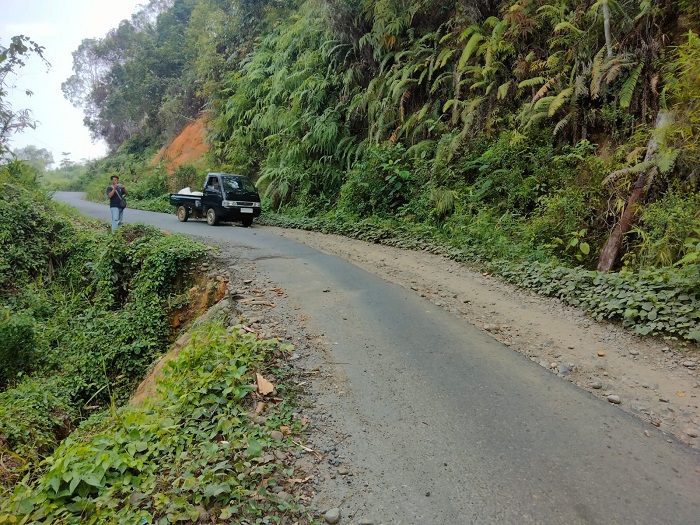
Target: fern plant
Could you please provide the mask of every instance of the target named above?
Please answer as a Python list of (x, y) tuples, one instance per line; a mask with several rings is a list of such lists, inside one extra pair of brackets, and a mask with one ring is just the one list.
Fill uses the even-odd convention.
[(220, 153), (230, 165), (259, 170), (258, 184), (277, 207), (309, 192), (336, 194), (339, 190), (339, 169), (350, 162), (355, 146), (346, 118), (347, 105), (342, 99), (343, 77), (334, 67), (332, 49), (338, 49), (323, 25), (324, 15), (321, 5), (307, 2), (298, 12), (266, 36), (244, 62), (240, 71), (231, 73), (224, 81), (225, 92), (230, 94), (215, 122), (219, 134), (214, 138), (220, 145)]

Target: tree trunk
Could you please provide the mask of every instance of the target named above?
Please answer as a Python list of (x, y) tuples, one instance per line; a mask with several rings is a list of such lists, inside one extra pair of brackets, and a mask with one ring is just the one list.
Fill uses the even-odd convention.
[[(607, 241), (601, 251), (598, 263), (597, 270), (603, 272), (609, 272), (613, 267), (617, 259), (622, 243), (624, 235), (630, 230), (636, 219), (639, 200), (643, 197), (649, 176), (656, 168), (655, 166), (647, 170), (641, 172), (628, 199), (627, 203), (619, 220), (613, 228)], [(648, 162), (653, 160), (659, 148), (658, 130), (671, 122), (671, 114), (662, 110), (658, 113), (654, 131), (648, 144), (644, 162)]]
[(609, 237), (600, 254), (597, 270), (603, 272), (609, 272), (613, 267), (617, 259), (618, 254), (622, 244), (623, 236), (630, 230), (635, 218), (637, 209), (637, 203), (644, 192), (648, 172), (643, 172), (639, 177), (628, 200), (624, 210), (619, 220), (613, 228)]
[(611, 59), (613, 55), (612, 42), (611, 29), (610, 10), (608, 0), (603, 0), (603, 5), (604, 26), (604, 30), (607, 52), (608, 59)]

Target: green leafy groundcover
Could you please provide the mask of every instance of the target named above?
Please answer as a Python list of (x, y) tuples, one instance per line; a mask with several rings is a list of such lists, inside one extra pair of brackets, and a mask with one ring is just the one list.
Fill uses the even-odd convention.
[(292, 433), (301, 431), (301, 422), (292, 412), (293, 393), (278, 383), (277, 392), (286, 399), (268, 410), (265, 423), (256, 423), (250, 412), (254, 406), (255, 372), (263, 372), (267, 378), (274, 372), (266, 369), (273, 350), (280, 347), (277, 340), (260, 340), (237, 326), (228, 331), (214, 321), (199, 329), (177, 358), (166, 365), (163, 379), (158, 381), (158, 394), (143, 405), (125, 407), (115, 411), (99, 424), (99, 432), (87, 424), (65, 440), (41, 466), (43, 473), (34, 481), (25, 480), (18, 484), (11, 498), (0, 505), (0, 523), (75, 524), (162, 524), (205, 521), (209, 515), (215, 522), (279, 523), (286, 516), (302, 523), (311, 523), (302, 507), (277, 497), (274, 488), (295, 474), (269, 452), (293, 446), (291, 438), (273, 439), (270, 432), (286, 425)]
[(663, 268), (633, 273), (627, 272), (605, 274), (580, 268), (570, 268), (551, 262), (541, 262), (494, 259), (484, 256), (484, 250), (468, 246), (462, 247), (454, 246), (455, 241), (440, 240), (442, 236), (438, 229), (413, 228), (409, 225), (389, 221), (369, 220), (347, 222), (334, 218), (293, 218), (267, 213), (258, 220), (267, 224), (343, 235), (367, 241), (408, 249), (421, 249), (462, 262), (477, 262), (485, 265), (488, 269), (512, 283), (542, 295), (558, 297), (567, 303), (583, 309), (599, 320), (619, 321), (639, 335), (665, 335), (700, 342), (700, 265), (693, 264), (680, 268)]
[(666, 334), (700, 342), (700, 274), (698, 266), (690, 266), (679, 269), (656, 269), (637, 273), (623, 272), (610, 274), (563, 267), (545, 263), (511, 263), (500, 262), (489, 265), (508, 281), (541, 294), (560, 298), (567, 303), (584, 309), (598, 320), (610, 319), (621, 320), (624, 327), (632, 328), (638, 335), (657, 334)]
[[(157, 356), (167, 350), (172, 330), (168, 316), (172, 304), (185, 289), (193, 265), (206, 254), (206, 246), (181, 236), (169, 235), (147, 226), (126, 226), (112, 234), (104, 223), (83, 223), (64, 214), (45, 196), (18, 189), (12, 202), (0, 198), (0, 214), (7, 222), (0, 225), (0, 236), (8, 235), (10, 249), (0, 253), (0, 341), (0, 361), (5, 369), (0, 375), (0, 453), (8, 452), (27, 470), (50, 451), (79, 421), (113, 403), (120, 404), (128, 399), (134, 387)], [(20, 237), (9, 229), (15, 224), (22, 224), (26, 233)], [(15, 200), (26, 205), (15, 207)]]

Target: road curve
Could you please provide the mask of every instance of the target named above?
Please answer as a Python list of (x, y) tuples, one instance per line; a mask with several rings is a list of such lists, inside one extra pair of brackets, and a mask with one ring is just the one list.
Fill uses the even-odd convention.
[[(343, 377), (344, 391), (319, 393), (316, 402), (330, 405), (351, 436), (346, 448), (359, 464), (369, 485), (361, 493), (361, 507), (373, 511), (379, 522), (399, 524), (581, 524), (700, 525), (700, 453), (562, 379), (410, 291), (387, 282), (340, 259), (280, 237), (263, 227), (208, 226), (203, 222), (179, 223), (175, 216), (126, 209), (126, 222), (141, 222), (239, 248), (241, 257), (254, 262), (270, 279), (284, 288), (291, 305), (307, 317), (309, 330), (326, 336), (337, 376)], [(79, 194), (57, 192), (55, 197), (88, 215), (109, 220), (107, 206), (82, 201)]]

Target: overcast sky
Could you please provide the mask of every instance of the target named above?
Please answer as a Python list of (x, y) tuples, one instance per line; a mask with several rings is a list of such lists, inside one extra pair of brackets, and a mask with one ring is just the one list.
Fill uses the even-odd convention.
[[(7, 46), (14, 35), (26, 35), (45, 48), (45, 58), (52, 64), (48, 72), (45, 65), (35, 58), (29, 61), (14, 79), (7, 79), (14, 88), (10, 90), (9, 100), (14, 110), (31, 109), (34, 117), (39, 123), (36, 130), (29, 129), (13, 137), (10, 147), (15, 150), (29, 144), (52, 152), (57, 167), (63, 157), (62, 152), (70, 152), (68, 158), (75, 162), (103, 157), (107, 152), (104, 142), (92, 143), (87, 129), (83, 125), (83, 111), (73, 107), (63, 96), (61, 85), (72, 73), (72, 54), (84, 38), (103, 38), (110, 29), (117, 27), (122, 20), (129, 19), (139, 6), (148, 0), (0, 0), (0, 45)], [(35, 93), (30, 98), (25, 95), (27, 88)]]

